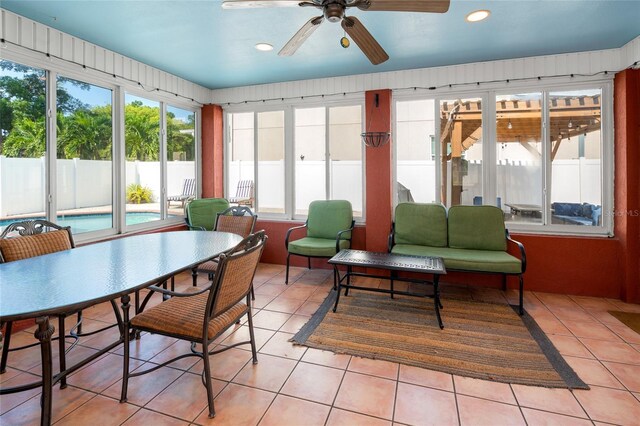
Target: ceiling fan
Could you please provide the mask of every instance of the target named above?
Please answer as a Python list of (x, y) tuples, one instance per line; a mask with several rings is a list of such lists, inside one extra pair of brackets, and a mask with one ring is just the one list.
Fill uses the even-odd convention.
[(346, 9), (355, 7), (363, 11), (387, 11), (445, 13), (449, 7), (450, 0), (302, 0), (226, 0), (222, 2), (222, 7), (226, 9), (272, 7), (314, 7), (322, 10), (323, 15), (312, 18), (306, 23), (298, 31), (279, 52), (280, 56), (292, 56), (296, 51), (319, 26), (325, 19), (330, 22), (340, 22), (343, 29), (354, 41), (371, 62), (375, 65), (385, 62), (390, 57), (359, 20), (353, 16), (346, 16)]

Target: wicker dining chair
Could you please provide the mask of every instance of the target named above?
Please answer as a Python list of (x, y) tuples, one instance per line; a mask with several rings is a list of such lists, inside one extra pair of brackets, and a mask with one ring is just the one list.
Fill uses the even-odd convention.
[[(253, 232), (257, 218), (250, 208), (242, 206), (233, 206), (221, 212), (217, 213), (216, 222), (214, 230), (217, 231), (233, 233), (245, 238)], [(218, 259), (214, 259), (197, 266), (192, 271), (193, 286), (197, 285), (197, 272), (204, 272), (208, 274), (209, 280), (212, 280), (218, 266)]]
[[(70, 227), (62, 227), (46, 220), (31, 220), (29, 221), (15, 222), (7, 226), (0, 236), (0, 263), (10, 262), (72, 249), (75, 245)], [(66, 367), (66, 355), (77, 343), (80, 337), (98, 333), (116, 325), (114, 324), (88, 333), (82, 334), (82, 311), (71, 311), (58, 316), (58, 337), (51, 340), (59, 340), (59, 351), (60, 371), (64, 371)], [(32, 344), (18, 347), (10, 348), (11, 333), (13, 324), (10, 320), (6, 325), (4, 341), (0, 363), (0, 375), (6, 371), (9, 352), (16, 351), (39, 345), (37, 342)], [(65, 335), (65, 319), (69, 316), (77, 313), (77, 322), (71, 329), (69, 335)], [(74, 343), (67, 348), (65, 338), (74, 338)], [(66, 387), (66, 377), (63, 376), (60, 381), (62, 389)], [(111, 303), (117, 318), (119, 314), (117, 307), (113, 301)]]
[[(246, 238), (230, 251), (220, 256), (218, 267), (214, 280), (210, 285), (200, 291), (190, 288), (188, 292), (180, 293), (153, 286), (149, 287), (152, 291), (170, 295), (170, 299), (147, 310), (143, 302), (140, 312), (130, 320), (131, 332), (145, 331), (191, 342), (191, 351), (143, 371), (129, 372), (129, 345), (125, 344), (122, 389), (120, 402), (126, 402), (129, 378), (149, 373), (176, 360), (191, 356), (201, 357), (204, 363), (203, 382), (207, 390), (209, 417), (215, 417), (213, 388), (209, 355), (213, 355), (242, 344), (250, 343), (254, 365), (258, 362), (254, 335), (250, 293), (251, 284), (267, 238), (264, 231), (260, 231)], [(219, 336), (245, 314), (248, 318), (250, 340), (241, 342), (215, 350), (209, 350), (210, 344)], [(129, 342), (130, 328), (125, 325), (124, 342)], [(202, 351), (197, 350), (197, 344), (201, 344)]]

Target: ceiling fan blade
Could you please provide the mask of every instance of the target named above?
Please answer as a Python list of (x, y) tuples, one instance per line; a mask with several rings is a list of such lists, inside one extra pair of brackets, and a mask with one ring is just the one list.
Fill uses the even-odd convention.
[[(303, 0), (226, 0), (222, 2), (222, 8), (227, 9), (252, 8), (260, 8), (283, 7), (297, 7), (303, 4), (310, 3), (312, 2), (301, 1)], [(314, 5), (313, 3), (310, 5)]]
[(301, 27), (298, 31), (287, 43), (278, 53), (279, 56), (289, 56), (293, 55), (296, 51), (319, 26), (323, 22), (324, 18), (323, 16), (319, 16), (311, 19)]
[(389, 11), (412, 12), (446, 13), (449, 10), (450, 0), (363, 0), (361, 1), (356, 1), (353, 5), (362, 10), (373, 11)]
[(362, 51), (373, 64), (377, 65), (386, 61), (390, 58), (388, 55), (375, 39), (358, 19), (352, 16), (344, 18), (341, 23), (342, 27), (346, 32), (355, 42)]

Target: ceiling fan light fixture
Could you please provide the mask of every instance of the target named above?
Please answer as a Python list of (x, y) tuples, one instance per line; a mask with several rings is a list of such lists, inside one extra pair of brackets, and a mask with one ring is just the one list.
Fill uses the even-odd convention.
[(468, 22), (478, 22), (483, 20), (489, 17), (490, 15), (490, 11), (488, 10), (478, 10), (470, 13), (466, 16), (465, 20)]
[(269, 51), (273, 50), (273, 46), (271, 44), (267, 43), (257, 43), (255, 46), (256, 49), (260, 51)]

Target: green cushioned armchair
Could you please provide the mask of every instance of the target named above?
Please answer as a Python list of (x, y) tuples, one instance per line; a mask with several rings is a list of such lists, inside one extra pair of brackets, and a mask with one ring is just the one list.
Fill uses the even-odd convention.
[(189, 202), (185, 207), (185, 221), (190, 230), (205, 230), (210, 231), (215, 229), (217, 214), (229, 208), (230, 206), (229, 202), (223, 198), (204, 198), (200, 199), (195, 199)]
[[(331, 258), (341, 250), (350, 248), (351, 244), (352, 232), (354, 225), (352, 207), (349, 201), (343, 200), (331, 200), (327, 201), (313, 201), (309, 206), (308, 218), (305, 225), (292, 228), (287, 231), (285, 242), (287, 253), (286, 273), (285, 284), (288, 284), (290, 255), (307, 257), (309, 270), (311, 266), (310, 260), (312, 257), (319, 258)], [(295, 240), (289, 240), (293, 231), (306, 229), (306, 237)]]
[[(228, 209), (230, 206), (229, 202), (223, 198), (205, 198), (201, 199), (192, 199), (185, 207), (185, 221), (190, 230), (203, 231), (211, 231), (216, 229), (216, 223), (218, 214)], [(197, 277), (199, 268), (192, 268), (192, 276), (193, 286), (197, 286)], [(172, 280), (172, 291), (174, 285)]]

